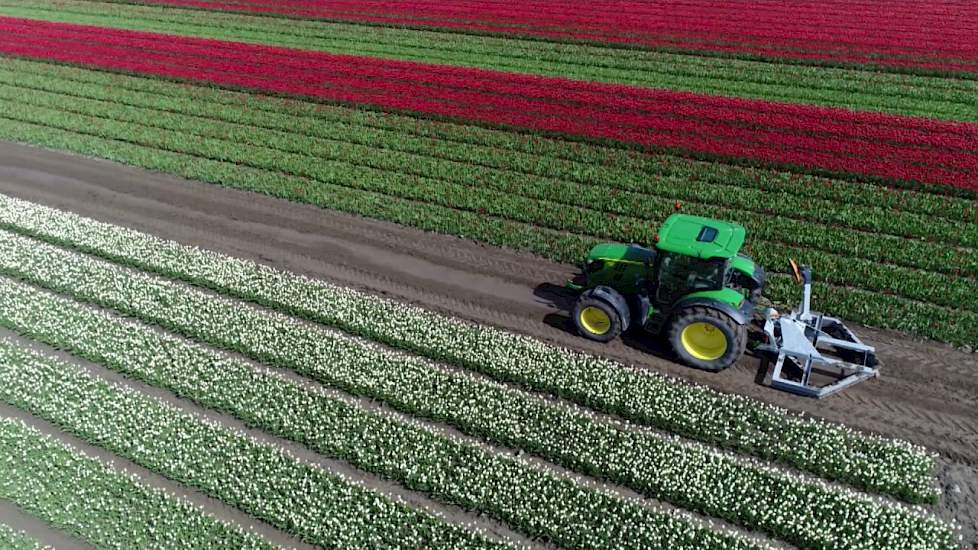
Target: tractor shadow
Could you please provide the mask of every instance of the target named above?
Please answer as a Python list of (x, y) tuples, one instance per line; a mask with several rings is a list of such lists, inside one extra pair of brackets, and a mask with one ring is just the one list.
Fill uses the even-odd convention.
[[(542, 301), (558, 311), (547, 315), (542, 319), (545, 324), (579, 338), (570, 318), (570, 313), (577, 298), (577, 293), (564, 287), (550, 283), (540, 283), (534, 290), (534, 295)], [(662, 339), (633, 328), (622, 335), (620, 339), (625, 346), (645, 354), (678, 364), (678, 359), (668, 344)], [(756, 385), (768, 385), (770, 368), (759, 356), (753, 352), (750, 343), (744, 355), (735, 365), (723, 372), (742, 369), (753, 373), (754, 381)], [(753, 327), (749, 332), (749, 342), (756, 342), (760, 335), (759, 327)], [(693, 367), (685, 367), (690, 369), (705, 372), (717, 372)]]

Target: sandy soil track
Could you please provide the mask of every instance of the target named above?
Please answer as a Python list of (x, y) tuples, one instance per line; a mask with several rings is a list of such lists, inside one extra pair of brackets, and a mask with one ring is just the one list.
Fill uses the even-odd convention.
[(591, 351), (727, 391), (743, 394), (851, 426), (917, 442), (942, 453), (942, 481), (948, 493), (939, 507), (942, 514), (964, 524), (966, 540), (978, 541), (978, 365), (977, 357), (934, 342), (914, 341), (898, 333), (857, 327), (857, 332), (877, 348), (883, 364), (882, 377), (821, 401), (799, 398), (763, 387), (757, 359), (747, 357), (723, 373), (700, 372), (676, 364), (653, 342), (626, 340), (607, 345), (594, 344), (571, 334), (566, 325), (567, 296), (558, 288), (576, 269), (523, 254), (389, 224), (165, 176), (107, 162), (0, 142), (0, 192), (161, 236), (385, 294), (451, 314), (529, 334), (569, 347)]

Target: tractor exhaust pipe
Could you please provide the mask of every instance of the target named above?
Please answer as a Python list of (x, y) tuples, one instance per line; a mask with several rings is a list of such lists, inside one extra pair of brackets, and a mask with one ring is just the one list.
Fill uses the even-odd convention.
[(811, 288), (812, 278), (810, 266), (801, 266), (801, 274), (803, 281), (803, 300), (799, 317), (804, 320), (812, 319), (810, 306), (811, 304)]
[(810, 307), (811, 301), (811, 290), (812, 276), (811, 267), (806, 265), (799, 267), (793, 258), (789, 260), (794, 277), (798, 283), (803, 285), (803, 299), (801, 304), (799, 310), (795, 313), (799, 319), (807, 321), (812, 318)]

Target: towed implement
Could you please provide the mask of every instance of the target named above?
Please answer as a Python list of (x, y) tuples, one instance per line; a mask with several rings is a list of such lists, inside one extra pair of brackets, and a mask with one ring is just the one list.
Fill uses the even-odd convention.
[[(741, 251), (747, 232), (739, 224), (683, 214), (673, 214), (662, 224), (654, 247), (614, 243), (599, 244), (590, 251), (581, 273), (566, 285), (579, 293), (571, 314), (578, 333), (592, 341), (609, 342), (627, 330), (639, 330), (665, 338), (678, 358), (687, 365), (716, 372), (736, 363), (746, 350), (749, 328), (753, 327), (765, 281), (765, 271)], [(802, 305), (784, 316), (769, 307), (763, 315), (762, 344), (755, 349), (764, 361), (775, 365), (770, 384), (777, 389), (819, 398), (877, 375), (875, 349), (862, 343), (840, 320), (810, 311), (811, 270), (806, 266), (800, 270), (792, 263), (797, 279), (805, 284)], [(829, 383), (819, 385), (827, 376)]]

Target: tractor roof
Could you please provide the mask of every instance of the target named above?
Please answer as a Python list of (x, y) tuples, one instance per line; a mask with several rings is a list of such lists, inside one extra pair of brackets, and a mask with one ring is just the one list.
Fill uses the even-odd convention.
[(663, 223), (658, 234), (657, 248), (664, 251), (677, 253), (706, 259), (713, 258), (727, 259), (736, 256), (744, 242), (746, 233), (744, 227), (739, 224), (683, 214), (673, 214)]

